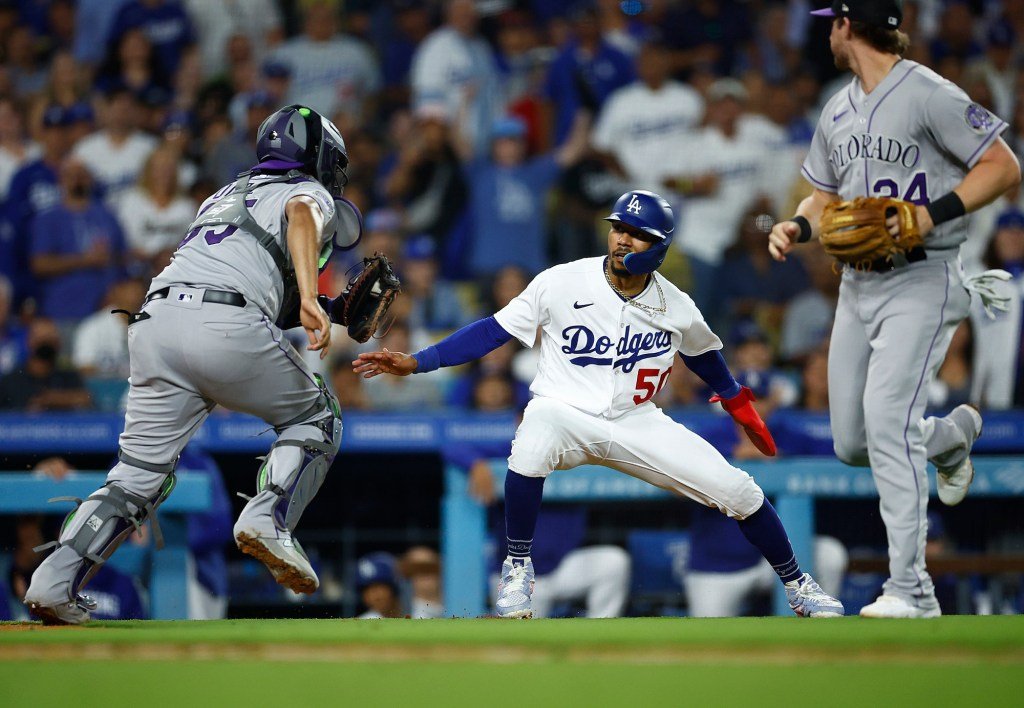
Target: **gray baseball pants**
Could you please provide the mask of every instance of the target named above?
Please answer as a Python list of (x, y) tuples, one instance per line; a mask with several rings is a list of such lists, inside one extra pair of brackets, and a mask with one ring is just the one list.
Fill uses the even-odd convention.
[(836, 455), (850, 465), (870, 465), (880, 498), (880, 511), (887, 530), (890, 576), (882, 591), (923, 607), (935, 604), (933, 583), (925, 567), (928, 492), (927, 459), (956, 446), (956, 433), (951, 423), (937, 418), (932, 435), (926, 440), (920, 424), (926, 408), (928, 387), (940, 367), (956, 327), (969, 313), (970, 295), (963, 285), (958, 260), (927, 259), (887, 273), (845, 271), (842, 280), (829, 354), (829, 388), (831, 424)]

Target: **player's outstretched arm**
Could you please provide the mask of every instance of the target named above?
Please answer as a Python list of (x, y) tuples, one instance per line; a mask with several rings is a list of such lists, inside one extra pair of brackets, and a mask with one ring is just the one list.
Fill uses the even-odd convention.
[(417, 360), (412, 356), (399, 352), (392, 352), (385, 348), (379, 352), (369, 352), (360, 354), (353, 364), (354, 371), (363, 375), (366, 379), (385, 373), (400, 376), (406, 376), (415, 372), (418, 365)]
[(442, 367), (457, 366), (479, 358), (509, 341), (513, 337), (491, 316), (466, 326), (437, 343), (411, 355), (386, 351), (360, 354), (353, 364), (353, 370), (367, 378), (386, 373), (403, 376), (413, 373), (426, 373)]
[(786, 254), (790, 252), (795, 244), (807, 241), (816, 235), (818, 224), (825, 207), (828, 203), (840, 199), (837, 194), (817, 189), (801, 202), (794, 218), (776, 223), (769, 234), (769, 252), (776, 261), (786, 261)]

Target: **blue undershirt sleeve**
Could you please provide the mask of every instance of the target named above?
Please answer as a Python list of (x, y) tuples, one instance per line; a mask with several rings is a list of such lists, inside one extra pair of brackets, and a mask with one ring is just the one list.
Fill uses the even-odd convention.
[(442, 367), (457, 366), (478, 359), (512, 339), (512, 335), (503, 328), (492, 315), (463, 327), (439, 342), (411, 355), (417, 360), (417, 370), (413, 373), (426, 373)]
[(720, 350), (712, 350), (696, 356), (680, 355), (687, 367), (696, 374), (718, 394), (723, 398), (727, 399), (739, 394), (741, 388), (739, 383), (734, 378), (729, 370)]

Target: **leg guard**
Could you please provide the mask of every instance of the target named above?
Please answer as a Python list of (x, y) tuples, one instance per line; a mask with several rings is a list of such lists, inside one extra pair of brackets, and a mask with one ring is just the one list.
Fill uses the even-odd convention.
[(87, 609), (88, 600), (79, 593), (131, 532), (149, 518), (157, 546), (162, 547), (162, 535), (156, 520), (155, 509), (167, 498), (174, 486), (173, 464), (137, 466), (134, 459), (122, 453), (120, 462), (109, 475), (107, 483), (84, 501), (70, 497), (58, 497), (49, 501), (74, 501), (77, 506), (64, 520), (58, 540), (35, 548), (36, 552), (56, 548), (34, 572), (25, 600), (31, 607), (45, 609), (66, 606), (69, 602)]
[(317, 420), (288, 427), (282, 430), (278, 439), (272, 446), (259, 471), (257, 485), (258, 493), (269, 491), (279, 498), (273, 503), (273, 519), (278, 528), (290, 532), (294, 531), (305, 509), (319, 490), (340, 447), (342, 428), (340, 413), (336, 401), (325, 389), (326, 409)]

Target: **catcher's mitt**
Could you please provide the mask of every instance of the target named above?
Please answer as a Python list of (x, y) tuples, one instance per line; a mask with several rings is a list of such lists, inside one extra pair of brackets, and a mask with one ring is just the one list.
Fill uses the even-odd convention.
[[(890, 260), (924, 244), (916, 219), (915, 204), (900, 199), (859, 197), (853, 200), (832, 202), (826, 205), (820, 221), (820, 240), (826, 252), (838, 260), (859, 270), (869, 268), (873, 262), (883, 259)], [(887, 214), (891, 214), (894, 209), (899, 221), (899, 235), (894, 237), (890, 234), (886, 224)]]
[(394, 273), (387, 257), (382, 254), (374, 254), (374, 256), (363, 259), (362, 270), (351, 279), (341, 297), (343, 304), (340, 324), (346, 326), (349, 336), (360, 343), (366, 342), (375, 333), (395, 298), (400, 291), (401, 283)]

